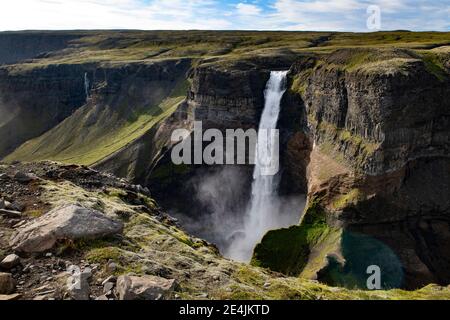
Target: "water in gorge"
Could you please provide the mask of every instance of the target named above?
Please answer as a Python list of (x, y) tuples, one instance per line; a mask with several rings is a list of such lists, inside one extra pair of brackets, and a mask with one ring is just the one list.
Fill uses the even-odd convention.
[[(250, 261), (255, 246), (262, 238), (267, 231), (289, 226), (298, 222), (298, 212), (295, 210), (301, 210), (301, 204), (295, 209), (296, 204), (291, 201), (287, 201), (284, 203), (278, 198), (279, 175), (274, 172), (266, 172), (268, 163), (279, 163), (278, 135), (274, 134), (277, 127), (280, 111), (281, 101), (286, 89), (286, 83), (287, 71), (272, 71), (265, 90), (265, 104), (260, 123), (258, 133), (257, 153), (253, 177), (252, 189), (250, 203), (243, 218), (242, 228), (237, 236), (233, 238), (229, 246), (225, 255), (235, 260), (246, 262)], [(294, 208), (287, 208), (286, 206), (290, 207), (294, 204)], [(292, 211), (293, 215), (285, 211)]]

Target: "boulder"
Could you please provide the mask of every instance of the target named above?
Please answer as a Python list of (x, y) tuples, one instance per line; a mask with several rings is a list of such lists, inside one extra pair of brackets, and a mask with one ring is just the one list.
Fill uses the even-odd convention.
[(13, 293), (14, 293), (16, 285), (14, 280), (11, 274), (9, 273), (0, 273), (0, 295), (9, 295)]
[(10, 254), (0, 262), (0, 266), (1, 268), (9, 270), (15, 267), (20, 264), (20, 257), (15, 254)]
[(173, 279), (169, 279), (153, 276), (145, 276), (141, 277), (133, 276), (120, 276), (117, 280), (117, 291), (120, 300), (157, 300), (169, 298), (171, 294), (174, 290), (177, 282)]
[(30, 253), (41, 253), (46, 251), (52, 249), (58, 240), (96, 239), (111, 235), (117, 234), (123, 231), (123, 223), (111, 219), (99, 211), (82, 207), (78, 205), (66, 205), (57, 208), (40, 217), (21, 226), (11, 238), (10, 244), (16, 251)]
[(14, 179), (15, 180), (22, 183), (28, 183), (32, 181), (37, 179), (38, 178), (34, 175), (29, 173), (25, 173), (20, 171), (15, 174)]

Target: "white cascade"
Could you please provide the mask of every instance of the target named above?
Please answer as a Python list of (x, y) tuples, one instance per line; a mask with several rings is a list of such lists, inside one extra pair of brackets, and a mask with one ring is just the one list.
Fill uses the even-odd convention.
[(253, 179), (251, 201), (245, 216), (240, 236), (235, 238), (228, 248), (226, 255), (235, 260), (245, 262), (249, 262), (252, 256), (254, 247), (260, 241), (267, 231), (284, 227), (290, 225), (290, 221), (286, 221), (280, 209), (280, 202), (277, 194), (279, 181), (279, 177), (275, 174), (267, 174), (267, 164), (279, 161), (273, 157), (279, 157), (278, 148), (274, 148), (273, 143), (275, 142), (274, 129), (276, 129), (279, 117), (281, 100), (286, 90), (286, 83), (287, 71), (272, 71), (265, 90), (265, 104), (260, 123), (258, 134), (258, 141)]

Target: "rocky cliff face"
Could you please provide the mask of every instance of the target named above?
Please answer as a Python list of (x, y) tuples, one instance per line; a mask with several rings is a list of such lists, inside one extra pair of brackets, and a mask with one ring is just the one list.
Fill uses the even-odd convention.
[[(297, 92), (305, 106), (314, 147), (310, 155), (308, 172), (309, 207), (300, 226), (289, 231), (300, 237), (298, 248), (285, 248), (294, 261), (286, 266), (265, 260), (266, 265), (336, 284), (365, 287), (367, 266), (376, 265), (381, 267), (384, 287), (400, 286), (414, 288), (431, 282), (447, 284), (450, 280), (449, 268), (450, 236), (449, 170), (450, 166), (449, 151), (449, 78), (438, 76), (422, 58), (408, 51), (385, 51), (341, 50), (323, 59), (304, 58), (292, 68), (292, 91)], [(269, 234), (255, 252), (255, 263), (259, 263), (271, 254), (271, 241), (280, 241), (287, 232), (279, 230), (279, 234)], [(302, 258), (295, 258), (295, 251), (301, 253)]]
[(71, 41), (80, 38), (82, 34), (55, 32), (7, 32), (0, 34), (0, 64), (10, 64), (19, 62), (24, 60), (46, 55), (53, 51), (61, 50), (67, 47)]
[[(109, 65), (78, 65), (77, 81), (67, 82), (79, 89), (79, 107), (75, 112), (67, 114), (61, 123), (45, 123), (42, 118), (49, 117), (47, 109), (39, 109), (40, 117), (35, 118), (35, 125), (48, 127), (54, 126), (42, 135), (24, 144), (7, 157), (6, 161), (21, 160), (25, 161), (49, 159), (73, 163), (73, 162), (91, 165), (109, 162), (109, 166), (103, 166), (118, 174), (126, 175), (132, 168), (120, 171), (114, 163), (114, 154), (125, 148), (135, 140), (146, 134), (153, 126), (173, 112), (175, 108), (185, 97), (185, 84), (186, 72), (191, 67), (188, 59), (146, 63), (119, 64)], [(49, 88), (43, 87), (40, 94), (47, 95), (55, 99), (70, 98), (71, 88), (65, 88), (53, 72), (48, 75), (65, 92), (54, 92)], [(27, 83), (18, 93), (23, 96), (23, 91), (32, 90), (33, 94), (38, 94), (32, 85)], [(46, 99), (36, 99), (36, 103), (43, 104)], [(7, 104), (11, 109), (15, 105)]]
[(192, 78), (192, 83), (185, 108), (186, 118), (192, 121), (202, 121), (205, 128), (240, 128), (257, 127), (264, 103), (264, 89), (269, 75), (267, 71), (261, 70), (255, 68), (239, 69), (235, 67), (224, 70), (217, 66), (210, 66), (206, 65), (195, 69)]
[(29, 70), (17, 66), (0, 67), (0, 134), (2, 138), (0, 142), (0, 157), (3, 157), (27, 140), (38, 136), (58, 124), (86, 102), (86, 96), (84, 86), (84, 75), (86, 68), (81, 65), (53, 65)]

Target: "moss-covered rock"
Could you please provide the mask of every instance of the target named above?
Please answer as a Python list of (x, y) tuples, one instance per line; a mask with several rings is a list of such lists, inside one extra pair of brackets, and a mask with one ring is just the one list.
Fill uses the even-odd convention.
[(313, 201), (306, 211), (304, 218), (300, 225), (285, 229), (271, 231), (267, 233), (260, 243), (255, 247), (252, 265), (263, 267), (292, 276), (297, 276), (303, 271), (308, 261), (312, 249), (320, 242), (324, 240), (331, 231), (331, 229), (326, 222), (325, 212), (319, 207), (317, 201)]

